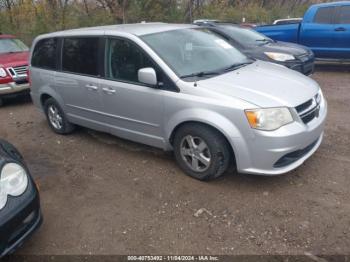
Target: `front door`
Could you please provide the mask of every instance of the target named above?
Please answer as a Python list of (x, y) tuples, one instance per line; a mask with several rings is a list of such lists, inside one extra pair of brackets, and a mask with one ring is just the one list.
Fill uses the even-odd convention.
[(118, 136), (142, 143), (159, 147), (163, 147), (164, 143), (162, 127), (163, 121), (163, 111), (164, 107), (163, 100), (163, 92), (167, 92), (156, 87), (150, 87), (143, 84), (138, 81), (138, 70), (142, 68), (149, 67), (156, 69), (154, 64), (141, 48), (129, 40), (118, 38), (112, 38), (107, 41), (105, 60), (105, 70), (106, 78), (101, 80), (102, 98), (104, 108), (105, 118), (109, 125), (112, 133)]

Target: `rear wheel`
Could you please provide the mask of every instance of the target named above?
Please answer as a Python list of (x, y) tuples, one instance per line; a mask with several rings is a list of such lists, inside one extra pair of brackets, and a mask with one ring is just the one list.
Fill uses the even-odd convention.
[(75, 126), (68, 121), (63, 111), (59, 105), (53, 98), (50, 98), (45, 101), (44, 106), (45, 113), (49, 124), (53, 131), (59, 134), (68, 134), (72, 132), (75, 128)]
[(174, 139), (174, 149), (176, 160), (185, 173), (199, 180), (208, 180), (216, 178), (222, 175), (227, 169), (231, 161), (231, 152), (230, 147), (226, 139), (216, 130), (207, 126), (199, 124), (189, 124), (179, 128), (176, 133)]
[(4, 99), (0, 98), (0, 107), (3, 106), (3, 100)]

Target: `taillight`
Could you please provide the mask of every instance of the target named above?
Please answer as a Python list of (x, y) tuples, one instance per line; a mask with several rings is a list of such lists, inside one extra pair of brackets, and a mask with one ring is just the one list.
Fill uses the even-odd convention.
[(11, 76), (8, 74), (4, 68), (0, 68), (0, 84), (5, 84), (13, 81)]

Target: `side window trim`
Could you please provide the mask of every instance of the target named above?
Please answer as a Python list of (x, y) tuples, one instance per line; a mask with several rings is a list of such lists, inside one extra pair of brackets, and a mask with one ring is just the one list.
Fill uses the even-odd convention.
[(99, 48), (98, 53), (98, 66), (99, 78), (105, 78), (106, 74), (105, 61), (105, 55), (107, 48), (107, 42), (105, 37), (103, 36), (102, 35), (99, 39), (99, 43), (98, 48)]
[(61, 38), (58, 38), (57, 51), (57, 57), (56, 55), (57, 59), (56, 66), (56, 71), (60, 72), (62, 69), (62, 58), (63, 42), (63, 38), (59, 37)]
[(166, 91), (176, 92), (180, 92), (180, 90), (177, 86), (164, 71), (165, 70), (161, 69), (149, 54), (140, 46), (135, 42), (130, 39), (124, 37), (111, 35), (107, 35), (106, 37), (105, 35), (106, 42), (105, 40), (104, 65), (104, 73), (105, 71), (104, 77), (106, 80), (124, 83), (137, 85), (145, 87), (151, 87), (147, 85), (139, 82), (129, 81), (121, 79), (114, 79), (109, 77), (108, 72), (108, 54), (110, 46), (110, 41), (114, 39), (127, 41), (128, 42), (137, 47), (142, 53), (144, 55), (153, 63), (155, 67), (154, 69), (159, 71), (162, 75), (168, 79), (169, 83), (171, 83), (172, 87), (168, 88), (158, 87), (158, 89)]

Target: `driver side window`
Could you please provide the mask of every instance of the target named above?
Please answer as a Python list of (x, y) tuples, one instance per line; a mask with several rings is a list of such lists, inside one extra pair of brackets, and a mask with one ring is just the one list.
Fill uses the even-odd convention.
[(109, 79), (122, 81), (129, 82), (138, 83), (138, 70), (142, 68), (151, 67), (155, 69), (154, 63), (150, 60), (138, 46), (130, 41), (122, 39), (109, 39), (108, 44), (106, 58), (106, 72)]

